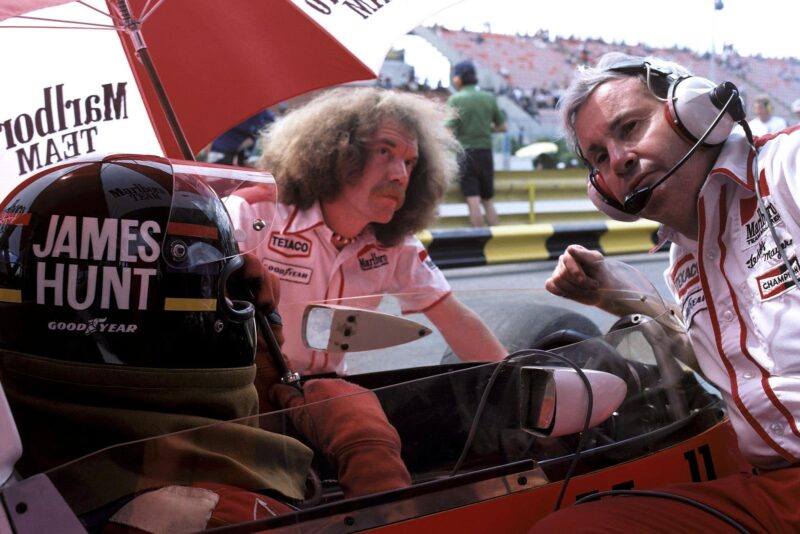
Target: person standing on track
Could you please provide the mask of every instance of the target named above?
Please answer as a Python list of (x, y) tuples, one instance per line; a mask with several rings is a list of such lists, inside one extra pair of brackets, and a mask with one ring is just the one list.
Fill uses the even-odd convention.
[(454, 65), (452, 82), (457, 91), (448, 100), (448, 105), (456, 110), (457, 115), (447, 123), (464, 149), (464, 155), (460, 162), (459, 179), (462, 193), (468, 206), (470, 221), (473, 227), (494, 226), (498, 224), (498, 215), (493, 201), (494, 193), (494, 170), (492, 144), (492, 133), (506, 131), (507, 127), (504, 116), (497, 103), (496, 97), (491, 93), (479, 90), (475, 66), (471, 61), (466, 60)]

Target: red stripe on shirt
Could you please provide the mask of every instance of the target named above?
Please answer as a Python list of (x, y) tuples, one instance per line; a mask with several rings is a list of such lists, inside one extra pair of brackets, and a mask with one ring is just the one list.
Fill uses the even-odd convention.
[[(705, 267), (704, 254), (698, 254), (698, 265), (702, 286), (704, 291), (717, 347), (720, 358), (729, 376), (732, 397), (737, 408), (759, 437), (776, 452), (789, 461), (796, 462), (794, 456), (776, 443), (763, 429), (751, 413), (747, 410), (738, 393), (738, 384), (734, 368), (723, 350), (720, 325), (717, 320), (717, 315), (712, 292), (709, 285)], [(705, 203), (702, 197), (698, 205), (699, 217), (699, 236), (698, 247), (700, 251), (704, 251), (705, 223)], [(726, 221), (725, 207), (725, 186), (720, 191), (720, 205), (724, 207), (720, 214), (721, 224), (718, 242), (721, 242), (721, 237), (724, 230)], [(720, 259), (719, 267), (722, 272), (722, 261), (724, 257), (724, 252)]]
[(724, 266), (724, 259), (727, 253), (727, 249), (722, 239), (722, 235), (727, 223), (727, 205), (724, 198), (725, 192), (725, 187), (721, 189), (720, 232), (718, 238), (718, 243), (721, 252), (720, 265), (720, 271), (725, 281), (732, 300), (735, 312), (739, 321), (740, 331), (740, 347), (744, 356), (761, 372), (761, 382), (763, 389), (775, 408), (786, 418), (794, 434), (800, 437), (794, 418), (789, 411), (779, 400), (768, 382), (769, 374), (763, 367), (759, 365), (749, 352), (746, 345), (747, 332), (738, 302), (731, 283), (725, 273)]
[(699, 275), (683, 282), (682, 287), (678, 287), (676, 280), (677, 273), (684, 264), (694, 259), (693, 254), (688, 254), (678, 260), (671, 271), (670, 276), (678, 292), (678, 297), (681, 298), (685, 295), (689, 288), (694, 285), (699, 281)]

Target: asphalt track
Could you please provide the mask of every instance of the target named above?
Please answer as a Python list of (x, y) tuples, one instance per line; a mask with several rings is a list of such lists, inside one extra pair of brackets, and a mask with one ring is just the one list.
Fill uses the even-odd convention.
[[(522, 333), (538, 320), (547, 320), (547, 317), (531, 317), (524, 314), (535, 313), (534, 303), (556, 306), (577, 312), (589, 318), (604, 333), (617, 319), (595, 308), (578, 305), (568, 300), (554, 298), (543, 289), (544, 282), (551, 274), (556, 264), (556, 259), (531, 262), (444, 269), (444, 273), (458, 298), (475, 309), (488, 325), (508, 324)], [(366, 373), (396, 368), (424, 366), (439, 364), (446, 351), (446, 345), (437, 333), (426, 338), (402, 346), (366, 353), (351, 353), (346, 357), (349, 374)], [(658, 292), (666, 299), (669, 295), (662, 275), (668, 263), (668, 252), (658, 252), (651, 254), (644, 253), (610, 256), (613, 261), (621, 261), (636, 268), (650, 280)], [(431, 326), (424, 316), (414, 315), (409, 318)], [(384, 311), (395, 314), (399, 313), (390, 303)]]
[[(540, 261), (448, 269), (442, 270), (454, 290), (493, 288), (541, 288), (554, 269), (557, 260)], [(669, 294), (663, 278), (663, 273), (668, 264), (668, 251), (652, 253), (643, 253), (607, 256), (610, 260), (623, 262), (636, 268), (644, 274), (654, 285), (660, 294), (665, 295)]]

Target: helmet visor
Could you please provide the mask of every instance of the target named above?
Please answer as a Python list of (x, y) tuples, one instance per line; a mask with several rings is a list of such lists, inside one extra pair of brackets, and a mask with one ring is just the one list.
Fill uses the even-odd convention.
[(172, 203), (163, 248), (163, 256), (170, 265), (181, 268), (193, 268), (222, 260), (257, 249), (267, 236), (275, 214), (277, 190), (274, 178), (267, 172), (250, 169), (185, 161), (170, 160), (173, 170), (173, 188)]

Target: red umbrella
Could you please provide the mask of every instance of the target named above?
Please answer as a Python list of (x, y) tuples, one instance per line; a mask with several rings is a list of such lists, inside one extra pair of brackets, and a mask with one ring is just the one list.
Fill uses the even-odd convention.
[[(89, 30), (105, 28), (118, 31), (128, 61), (98, 60), (75, 53), (74, 64), (63, 57), (50, 67), (46, 57), (32, 57), (16, 68), (15, 90), (33, 99), (28, 104), (0, 103), (0, 171), (4, 161), (21, 176), (54, 162), (103, 146), (100, 128), (110, 115), (112, 122), (136, 107), (137, 85), (163, 154), (183, 158), (199, 151), (220, 133), (269, 106), (305, 92), (350, 81), (374, 78), (393, 39), (412, 29), (420, 20), (457, 0), (139, 0), (120, 0), (68, 2), (56, 0), (4, 0), (0, 8), (0, 39), (11, 39), (16, 46), (3, 46), (4, 53), (24, 57), (35, 44), (21, 44), (34, 35), (35, 42), (50, 41), (43, 56), (58, 55), (79, 34), (98, 34)], [(50, 70), (93, 63), (97, 79), (95, 94), (73, 95), (68, 90), (87, 79), (85, 72), (68, 83), (59, 79), (40, 78)], [(103, 78), (105, 70), (127, 62), (136, 82), (124, 86), (123, 103), (117, 79)], [(93, 115), (98, 130), (81, 137), (59, 128), (67, 123), (85, 126)], [(108, 43), (88, 46), (93, 56), (116, 46)], [(54, 31), (30, 27), (83, 27), (85, 31)], [(124, 142), (141, 142), (148, 135), (131, 133)], [(158, 87), (163, 87), (162, 99), (167, 98), (171, 107), (159, 102)], [(116, 141), (111, 150), (131, 150)], [(32, 86), (22, 89), (30, 77), (37, 77)], [(170, 107), (175, 111), (172, 128), (168, 117)], [(181, 144), (179, 129), (183, 132), (187, 144)], [(57, 134), (75, 136), (57, 139)]]

